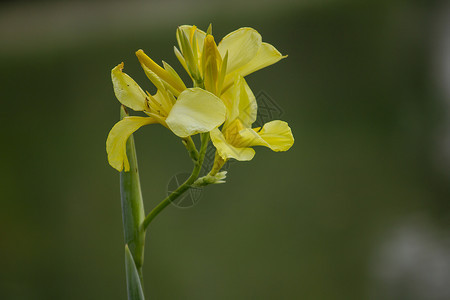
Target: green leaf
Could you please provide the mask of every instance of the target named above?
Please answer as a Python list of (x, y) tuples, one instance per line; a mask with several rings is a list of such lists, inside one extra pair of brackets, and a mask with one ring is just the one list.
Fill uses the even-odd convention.
[(140, 277), (136, 268), (136, 266), (130, 251), (127, 244), (125, 247), (125, 260), (126, 272), (127, 290), (128, 300), (145, 300), (143, 290), (141, 284)]

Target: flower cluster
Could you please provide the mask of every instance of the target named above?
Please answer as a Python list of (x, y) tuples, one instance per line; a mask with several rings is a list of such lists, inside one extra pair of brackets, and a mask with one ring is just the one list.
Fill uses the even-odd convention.
[(145, 91), (129, 76), (123, 72), (124, 64), (119, 64), (111, 72), (115, 95), (123, 106), (145, 113), (146, 117), (127, 116), (114, 125), (107, 139), (106, 146), (110, 165), (118, 171), (129, 171), (130, 167), (126, 152), (126, 143), (131, 134), (144, 125), (159, 123), (187, 142), (194, 135), (200, 133), (209, 133), (212, 142), (216, 149), (214, 166), (209, 174), (209, 178), (217, 176), (223, 179), (218, 173), (226, 161), (232, 158), (241, 161), (251, 160), (255, 154), (252, 146), (265, 146), (275, 151), (286, 151), (293, 145), (294, 139), (290, 128), (286, 122), (277, 120), (266, 123), (263, 127), (251, 128), (257, 117), (257, 103), (254, 95), (244, 78), (251, 73), (275, 63), (285, 57), (275, 47), (262, 41), (261, 35), (253, 28), (241, 28), (228, 34), (216, 45), (210, 25), (206, 33), (195, 26), (182, 25), (178, 28), (176, 35), (179, 49), (174, 47), (176, 56), (193, 81), (193, 88), (188, 88), (174, 69), (164, 61), (162, 67), (156, 63), (141, 50), (135, 52), (146, 75), (158, 91), (153, 95)]

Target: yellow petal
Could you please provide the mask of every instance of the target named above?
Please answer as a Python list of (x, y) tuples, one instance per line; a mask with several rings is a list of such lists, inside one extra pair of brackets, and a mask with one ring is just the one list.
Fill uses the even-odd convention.
[[(178, 74), (169, 64), (164, 61), (162, 61), (163, 63), (164, 69), (169, 72), (169, 73), (177, 82), (182, 88), (182, 90), (186, 89), (186, 87), (184, 83)], [(179, 94), (179, 93), (175, 95), (178, 96)]]
[(184, 84), (179, 77), (177, 73), (175, 77), (175, 75), (168, 71), (163, 68), (157, 64), (140, 49), (136, 53), (137, 57), (145, 71), (144, 66), (150, 70), (154, 73), (160, 78), (176, 90), (180, 92), (184, 90), (185, 88)]
[[(192, 46), (194, 44), (189, 41), (189, 36), (180, 28), (178, 28), (177, 33), (177, 38), (180, 49), (188, 70), (188, 72), (192, 78), (196, 81), (201, 81), (201, 75), (199, 70), (199, 66), (198, 53), (197, 49), (194, 50)], [(195, 44), (195, 48), (198, 46)]]
[(239, 75), (244, 77), (256, 71), (271, 65), (286, 57), (281, 54), (275, 47), (267, 43), (263, 42), (257, 53), (255, 57), (246, 64), (237, 69), (233, 73), (228, 73), (225, 78), (223, 86), (224, 86), (223, 90), (227, 90), (232, 84), (236, 76)]
[(210, 132), (211, 140), (220, 156), (225, 160), (232, 158), (241, 161), (247, 161), (251, 160), (254, 156), (255, 152), (252, 148), (242, 147), (235, 147), (227, 141), (222, 133), (219, 129), (216, 128)]
[(220, 67), (220, 70), (217, 85), (217, 95), (221, 95), (222, 93), (223, 86), (225, 81), (226, 71), (227, 73), (228, 56), (228, 52), (226, 52), (226, 53), (223, 59), (222, 58), (222, 63)]
[(126, 153), (126, 143), (131, 134), (141, 127), (148, 124), (156, 123), (157, 121), (150, 117), (126, 117), (114, 125), (109, 134), (106, 143), (106, 148), (108, 155), (108, 160), (111, 166), (120, 172), (120, 171), (124, 170), (128, 172), (130, 168), (129, 162)]
[(256, 99), (253, 93), (243, 77), (240, 77), (239, 82), (239, 89), (240, 87), (239, 96), (239, 104), (238, 108), (239, 114), (239, 118), (245, 127), (250, 127), (256, 121), (257, 115), (257, 104)]
[(179, 47), (183, 56), (189, 75), (196, 81), (201, 81), (201, 69), (199, 69), (200, 64), (201, 60), (201, 54), (203, 50), (206, 33), (200, 30), (195, 26), (183, 25), (178, 27), (176, 35)]
[(258, 132), (258, 129), (252, 129), (248, 128), (244, 129), (239, 132), (239, 137), (237, 140), (237, 145), (243, 147), (258, 146), (256, 145), (264, 146), (268, 147), (274, 151), (286, 151), (292, 146), (294, 142), (294, 138), (290, 128), (286, 122), (277, 120), (266, 123)]
[[(187, 37), (191, 37), (190, 38), (191, 43), (193, 39), (193, 35), (195, 35), (195, 38), (197, 42), (198, 57), (200, 58), (201, 54), (200, 51), (202, 51), (204, 46), (204, 40), (206, 36), (205, 32), (197, 28), (193, 29), (194, 26), (188, 25), (181, 25), (183, 26), (179, 26), (179, 29), (183, 31)], [(181, 49), (180, 42), (178, 39), (178, 43)]]
[(256, 55), (250, 62), (235, 71), (240, 75), (244, 76), (271, 65), (274, 64), (283, 58), (288, 57), (282, 55), (275, 47), (267, 43), (262, 43), (260, 48)]
[(208, 132), (219, 126), (224, 122), (226, 114), (226, 110), (225, 106), (221, 100), (213, 94), (200, 88), (189, 88), (182, 92), (175, 103), (166, 120), (166, 123), (171, 130), (179, 137), (185, 137), (199, 133)]
[(164, 117), (167, 117), (175, 102), (175, 98), (171, 94), (161, 90), (158, 90), (156, 94), (153, 96), (156, 101), (160, 104), (159, 108), (155, 106), (155, 109), (156, 113)]
[(226, 124), (223, 126), (225, 127), (236, 119), (239, 119), (245, 127), (251, 128), (251, 124), (252, 124), (256, 121), (257, 113), (257, 104), (256, 99), (253, 93), (243, 77), (239, 76), (235, 80), (234, 85), (224, 93), (221, 97), (224, 101), (227, 106), (228, 110), (228, 114)]
[(122, 72), (124, 64), (122, 63), (112, 69), (111, 73), (112, 83), (113, 81), (114, 92), (118, 100), (124, 105), (136, 111), (141, 111), (145, 110), (146, 106), (146, 94), (132, 78), (127, 74)]
[(227, 72), (230, 73), (240, 68), (251, 61), (257, 54), (261, 46), (262, 40), (261, 35), (255, 30), (251, 28), (241, 28), (232, 32), (223, 38), (219, 44), (218, 49), (223, 58), (228, 50), (228, 61)]
[(218, 80), (219, 72), (219, 67), (222, 63), (222, 59), (215, 43), (214, 39), (212, 35), (207, 35), (204, 42), (204, 47), (202, 55), (202, 70), (204, 81), (205, 89), (217, 95)]
[[(141, 65), (145, 73), (150, 80), (157, 88), (157, 95), (152, 96), (148, 93), (148, 97), (150, 108), (155, 109), (150, 112), (157, 113), (166, 117), (172, 106), (171, 98), (174, 97), (168, 92), (171, 90), (166, 90), (167, 85), (165, 83), (159, 76), (144, 65)], [(157, 100), (158, 104), (155, 106), (153, 100)], [(159, 108), (158, 106), (163, 106)], [(178, 91), (178, 95), (180, 94)], [(162, 107), (162, 111), (160, 111), (161, 109)]]

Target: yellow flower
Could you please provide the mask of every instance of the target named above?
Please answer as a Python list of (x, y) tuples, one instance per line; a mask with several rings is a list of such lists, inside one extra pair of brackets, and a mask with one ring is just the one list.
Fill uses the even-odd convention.
[[(261, 35), (253, 28), (244, 27), (234, 31), (225, 36), (217, 46), (211, 34), (211, 25), (206, 33), (196, 28), (196, 26), (184, 25), (178, 28), (177, 33), (178, 44), (181, 52), (175, 47), (175, 53), (180, 62), (195, 82), (205, 82), (205, 87), (209, 90), (218, 95), (231, 87), (236, 76), (245, 76), (258, 70), (273, 64), (285, 57), (273, 46), (262, 41)], [(207, 88), (207, 81), (215, 82), (216, 86)], [(212, 76), (216, 76), (217, 80), (211, 80)]]
[(137, 111), (143, 111), (148, 117), (140, 117), (136, 116), (126, 117), (114, 125), (107, 138), (106, 146), (110, 165), (119, 171), (129, 171), (130, 166), (126, 153), (126, 142), (131, 134), (144, 125), (159, 123), (168, 128), (176, 135), (183, 138), (199, 133), (208, 132), (225, 122), (226, 109), (222, 101), (212, 93), (199, 88), (187, 88), (173, 69), (164, 63), (165, 69), (160, 67), (145, 55), (143, 51), (139, 50), (137, 55), (147, 76), (157, 88), (157, 93), (153, 95), (143, 91), (139, 85), (129, 76), (122, 72), (124, 64), (122, 63), (112, 69), (111, 75), (115, 94), (118, 100), (125, 106)]
[(241, 161), (246, 161), (250, 160), (254, 157), (255, 153), (251, 146), (265, 146), (274, 151), (286, 151), (294, 144), (294, 138), (290, 128), (286, 122), (277, 120), (266, 123), (262, 128), (251, 128), (252, 123), (256, 121), (257, 106), (256, 99), (245, 80), (242, 76), (238, 76), (235, 81), (234, 85), (222, 95), (222, 99), (226, 103), (228, 114), (227, 119), (223, 125), (222, 130), (216, 128), (210, 132), (211, 139), (217, 150), (214, 166), (211, 175), (216, 174), (227, 160), (231, 158)]

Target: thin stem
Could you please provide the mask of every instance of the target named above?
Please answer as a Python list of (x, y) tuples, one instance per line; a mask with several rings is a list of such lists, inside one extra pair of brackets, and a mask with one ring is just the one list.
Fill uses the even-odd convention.
[(141, 228), (142, 231), (145, 231), (154, 218), (165, 208), (173, 201), (180, 196), (189, 189), (194, 182), (198, 179), (204, 159), (206, 152), (207, 147), (209, 140), (209, 133), (201, 133), (201, 146), (199, 154), (199, 159), (195, 162), (193, 170), (189, 178), (173, 192), (163, 200), (147, 215), (142, 223)]
[(189, 154), (191, 158), (194, 162), (194, 164), (197, 160), (198, 162), (199, 154), (195, 145), (195, 144), (192, 139), (190, 135), (189, 137), (183, 139), (182, 141), (188, 151)]

